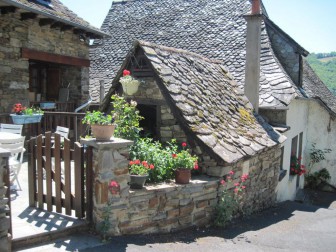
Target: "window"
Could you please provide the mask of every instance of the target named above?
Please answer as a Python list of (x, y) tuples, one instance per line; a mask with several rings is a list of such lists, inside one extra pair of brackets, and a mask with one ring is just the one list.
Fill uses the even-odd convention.
[(141, 131), (141, 136), (144, 137), (151, 137), (155, 139), (159, 139), (158, 124), (158, 117), (157, 115), (158, 107), (159, 106), (155, 105), (138, 104), (137, 108), (138, 108), (140, 115), (144, 117), (144, 119), (140, 121), (140, 125), (143, 129), (142, 133)]

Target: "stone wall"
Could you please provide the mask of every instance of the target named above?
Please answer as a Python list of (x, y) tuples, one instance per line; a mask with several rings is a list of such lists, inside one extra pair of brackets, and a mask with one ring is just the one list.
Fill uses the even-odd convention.
[[(79, 41), (78, 36), (71, 31), (61, 31), (60, 28), (50, 28), (50, 25), (42, 26), (39, 25), (39, 19), (20, 20), (20, 14), (16, 12), (0, 15), (0, 95), (1, 99), (0, 104), (0, 112), (10, 112), (13, 104), (19, 102), (26, 104), (28, 103), (29, 74), (29, 60), (21, 58), (21, 48), (27, 48), (50, 53), (89, 59), (88, 44)], [(84, 100), (88, 98), (81, 95), (88, 95), (88, 88), (89, 82), (88, 67), (81, 71), (81, 68), (69, 67), (70, 70), (62, 71), (61, 79), (66, 83), (71, 82), (71, 90), (70, 92), (71, 100), (78, 99)]]
[(301, 85), (300, 80), (300, 55), (297, 51), (295, 47), (281, 34), (279, 32), (268, 26), (267, 27), (267, 31), (270, 38), (272, 42), (272, 47), (282, 65), (285, 69), (287, 73), (291, 78), (294, 82), (295, 84), (300, 85)]
[[(130, 179), (128, 171), (128, 147), (132, 142), (115, 138), (113, 142), (97, 142), (93, 140), (83, 139), (81, 143), (93, 147), (94, 179), (94, 193), (93, 197), (94, 209), (93, 216), (95, 227), (98, 232), (113, 236), (117, 235), (132, 234), (163, 233), (194, 226), (205, 226), (211, 224), (222, 188), (219, 184), (220, 177), (197, 176), (193, 177), (191, 183), (186, 185), (178, 185), (173, 182), (148, 185), (143, 189), (137, 190), (130, 190), (128, 183)], [(234, 182), (243, 174), (248, 174), (250, 178), (245, 185), (247, 189), (243, 205), (245, 212), (251, 213), (273, 205), (276, 197), (275, 190), (278, 179), (280, 156), (278, 146), (264, 152), (248, 160), (239, 162), (229, 167), (223, 168), (228, 172), (222, 175), (227, 175), (231, 169), (235, 171)], [(120, 186), (113, 194), (109, 192), (109, 185), (111, 181), (117, 182)]]
[(6, 168), (5, 166), (7, 161), (10, 154), (9, 152), (2, 149), (0, 149), (0, 250), (1, 252), (10, 251), (10, 236), (8, 232), (8, 231), (10, 227), (10, 220), (7, 214), (9, 212), (8, 201), (6, 194), (8, 188), (5, 186), (5, 182), (4, 180), (5, 176)]

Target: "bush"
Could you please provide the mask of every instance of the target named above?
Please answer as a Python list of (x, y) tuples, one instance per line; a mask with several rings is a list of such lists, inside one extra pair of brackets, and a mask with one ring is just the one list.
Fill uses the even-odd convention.
[(305, 179), (306, 179), (306, 187), (313, 189), (315, 189), (322, 183), (327, 183), (330, 179), (331, 178), (329, 173), (327, 169), (325, 168), (324, 168), (319, 171), (317, 171), (312, 174), (308, 174)]
[(131, 160), (138, 159), (145, 160), (149, 163), (153, 164), (155, 168), (149, 171), (149, 175), (148, 182), (161, 182), (170, 179), (174, 178), (173, 161), (171, 153), (173, 152), (174, 145), (170, 145), (163, 147), (161, 143), (150, 138), (139, 138), (131, 148), (130, 153)]
[(129, 103), (125, 100), (125, 98), (114, 94), (111, 98), (113, 106), (113, 112), (115, 116), (115, 124), (117, 125), (113, 136), (135, 141), (138, 137), (139, 139), (139, 134), (142, 129), (139, 125), (139, 121), (143, 119), (143, 117), (139, 115), (139, 111), (136, 109), (137, 104), (134, 100)]

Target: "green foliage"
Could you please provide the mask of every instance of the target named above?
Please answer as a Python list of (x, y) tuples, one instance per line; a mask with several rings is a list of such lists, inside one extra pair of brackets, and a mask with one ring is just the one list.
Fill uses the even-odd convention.
[(311, 150), (309, 154), (310, 158), (310, 165), (313, 166), (313, 165), (322, 161), (325, 160), (325, 154), (330, 153), (331, 151), (331, 149), (322, 149), (324, 150), (318, 149), (316, 147), (316, 143), (313, 143), (312, 146)]
[(44, 110), (43, 112), (40, 108), (33, 107), (29, 107), (31, 108), (25, 108), (27, 109), (23, 110), (23, 114), (28, 115), (40, 114), (44, 114)]
[(312, 174), (308, 174), (306, 177), (306, 186), (309, 188), (316, 189), (320, 184), (324, 182), (328, 182), (331, 178), (331, 177), (327, 169), (325, 168), (324, 168), (319, 171), (317, 171)]
[(148, 162), (144, 160), (145, 161), (139, 161), (141, 160), (138, 159), (130, 161), (129, 166), (129, 170), (130, 174), (135, 175), (149, 175), (147, 174), (151, 171), (150, 170), (154, 169), (155, 166), (153, 164), (149, 164)]
[(186, 144), (184, 141), (181, 145), (183, 149), (179, 150), (174, 139), (173, 141), (169, 144), (171, 150), (175, 150), (170, 154), (173, 158), (173, 169), (175, 170), (179, 168), (184, 168), (192, 170), (193, 169), (197, 170), (198, 169), (198, 165), (197, 161), (199, 159), (195, 156), (190, 154), (190, 150), (186, 149)]
[(114, 117), (110, 114), (106, 114), (102, 112), (98, 111), (95, 111), (91, 112), (87, 111), (86, 114), (82, 120), (82, 123), (84, 123), (92, 125), (96, 124), (101, 125), (108, 125), (113, 123), (114, 121)]
[(222, 191), (218, 205), (216, 207), (215, 219), (214, 221), (215, 225), (223, 227), (227, 225), (232, 219), (235, 213), (239, 213), (244, 214), (242, 207), (242, 200), (245, 193), (246, 188), (245, 183), (248, 179), (248, 175), (244, 174), (240, 177), (240, 180), (233, 185), (233, 190), (229, 190), (233, 181), (234, 172), (231, 170), (228, 177), (227, 175), (225, 181), (224, 179), (220, 181), (220, 186), (222, 186)]
[(306, 58), (313, 69), (320, 78), (332, 92), (336, 95), (336, 60), (335, 58), (331, 58), (331, 60), (326, 61), (318, 60), (320, 59), (328, 57), (335, 57), (336, 52), (332, 52), (328, 54), (317, 53), (317, 54), (312, 53)]
[(132, 160), (138, 159), (141, 160), (145, 160), (149, 163), (154, 164), (154, 169), (149, 170), (149, 177), (147, 180), (150, 182), (159, 182), (174, 178), (173, 161), (172, 154), (171, 154), (174, 150), (174, 146), (170, 145), (163, 147), (161, 143), (150, 138), (139, 138), (134, 144), (131, 148), (130, 152), (130, 156)]
[(327, 169), (325, 168), (322, 169), (313, 173), (310, 172), (314, 165), (326, 159), (326, 154), (331, 152), (331, 149), (325, 148), (327, 149), (317, 149), (316, 147), (316, 143), (313, 143), (309, 155), (310, 156), (309, 169), (308, 173), (305, 178), (306, 187), (314, 189), (316, 189), (321, 183), (329, 181), (331, 177)]
[[(136, 109), (137, 104), (134, 100), (129, 103), (125, 100), (125, 98), (114, 94), (111, 98), (113, 106), (113, 111), (115, 115), (115, 119), (116, 127), (114, 134), (114, 136), (130, 140), (135, 140), (139, 138), (139, 134), (142, 129), (139, 125), (139, 121), (143, 119), (143, 117), (139, 115), (139, 111)], [(140, 160), (146, 160), (145, 158)]]

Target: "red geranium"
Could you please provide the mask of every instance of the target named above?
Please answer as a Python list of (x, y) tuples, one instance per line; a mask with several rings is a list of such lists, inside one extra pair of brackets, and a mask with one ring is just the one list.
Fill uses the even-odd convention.
[(130, 75), (130, 71), (125, 69), (124, 71), (123, 69), (123, 76), (127, 76)]

